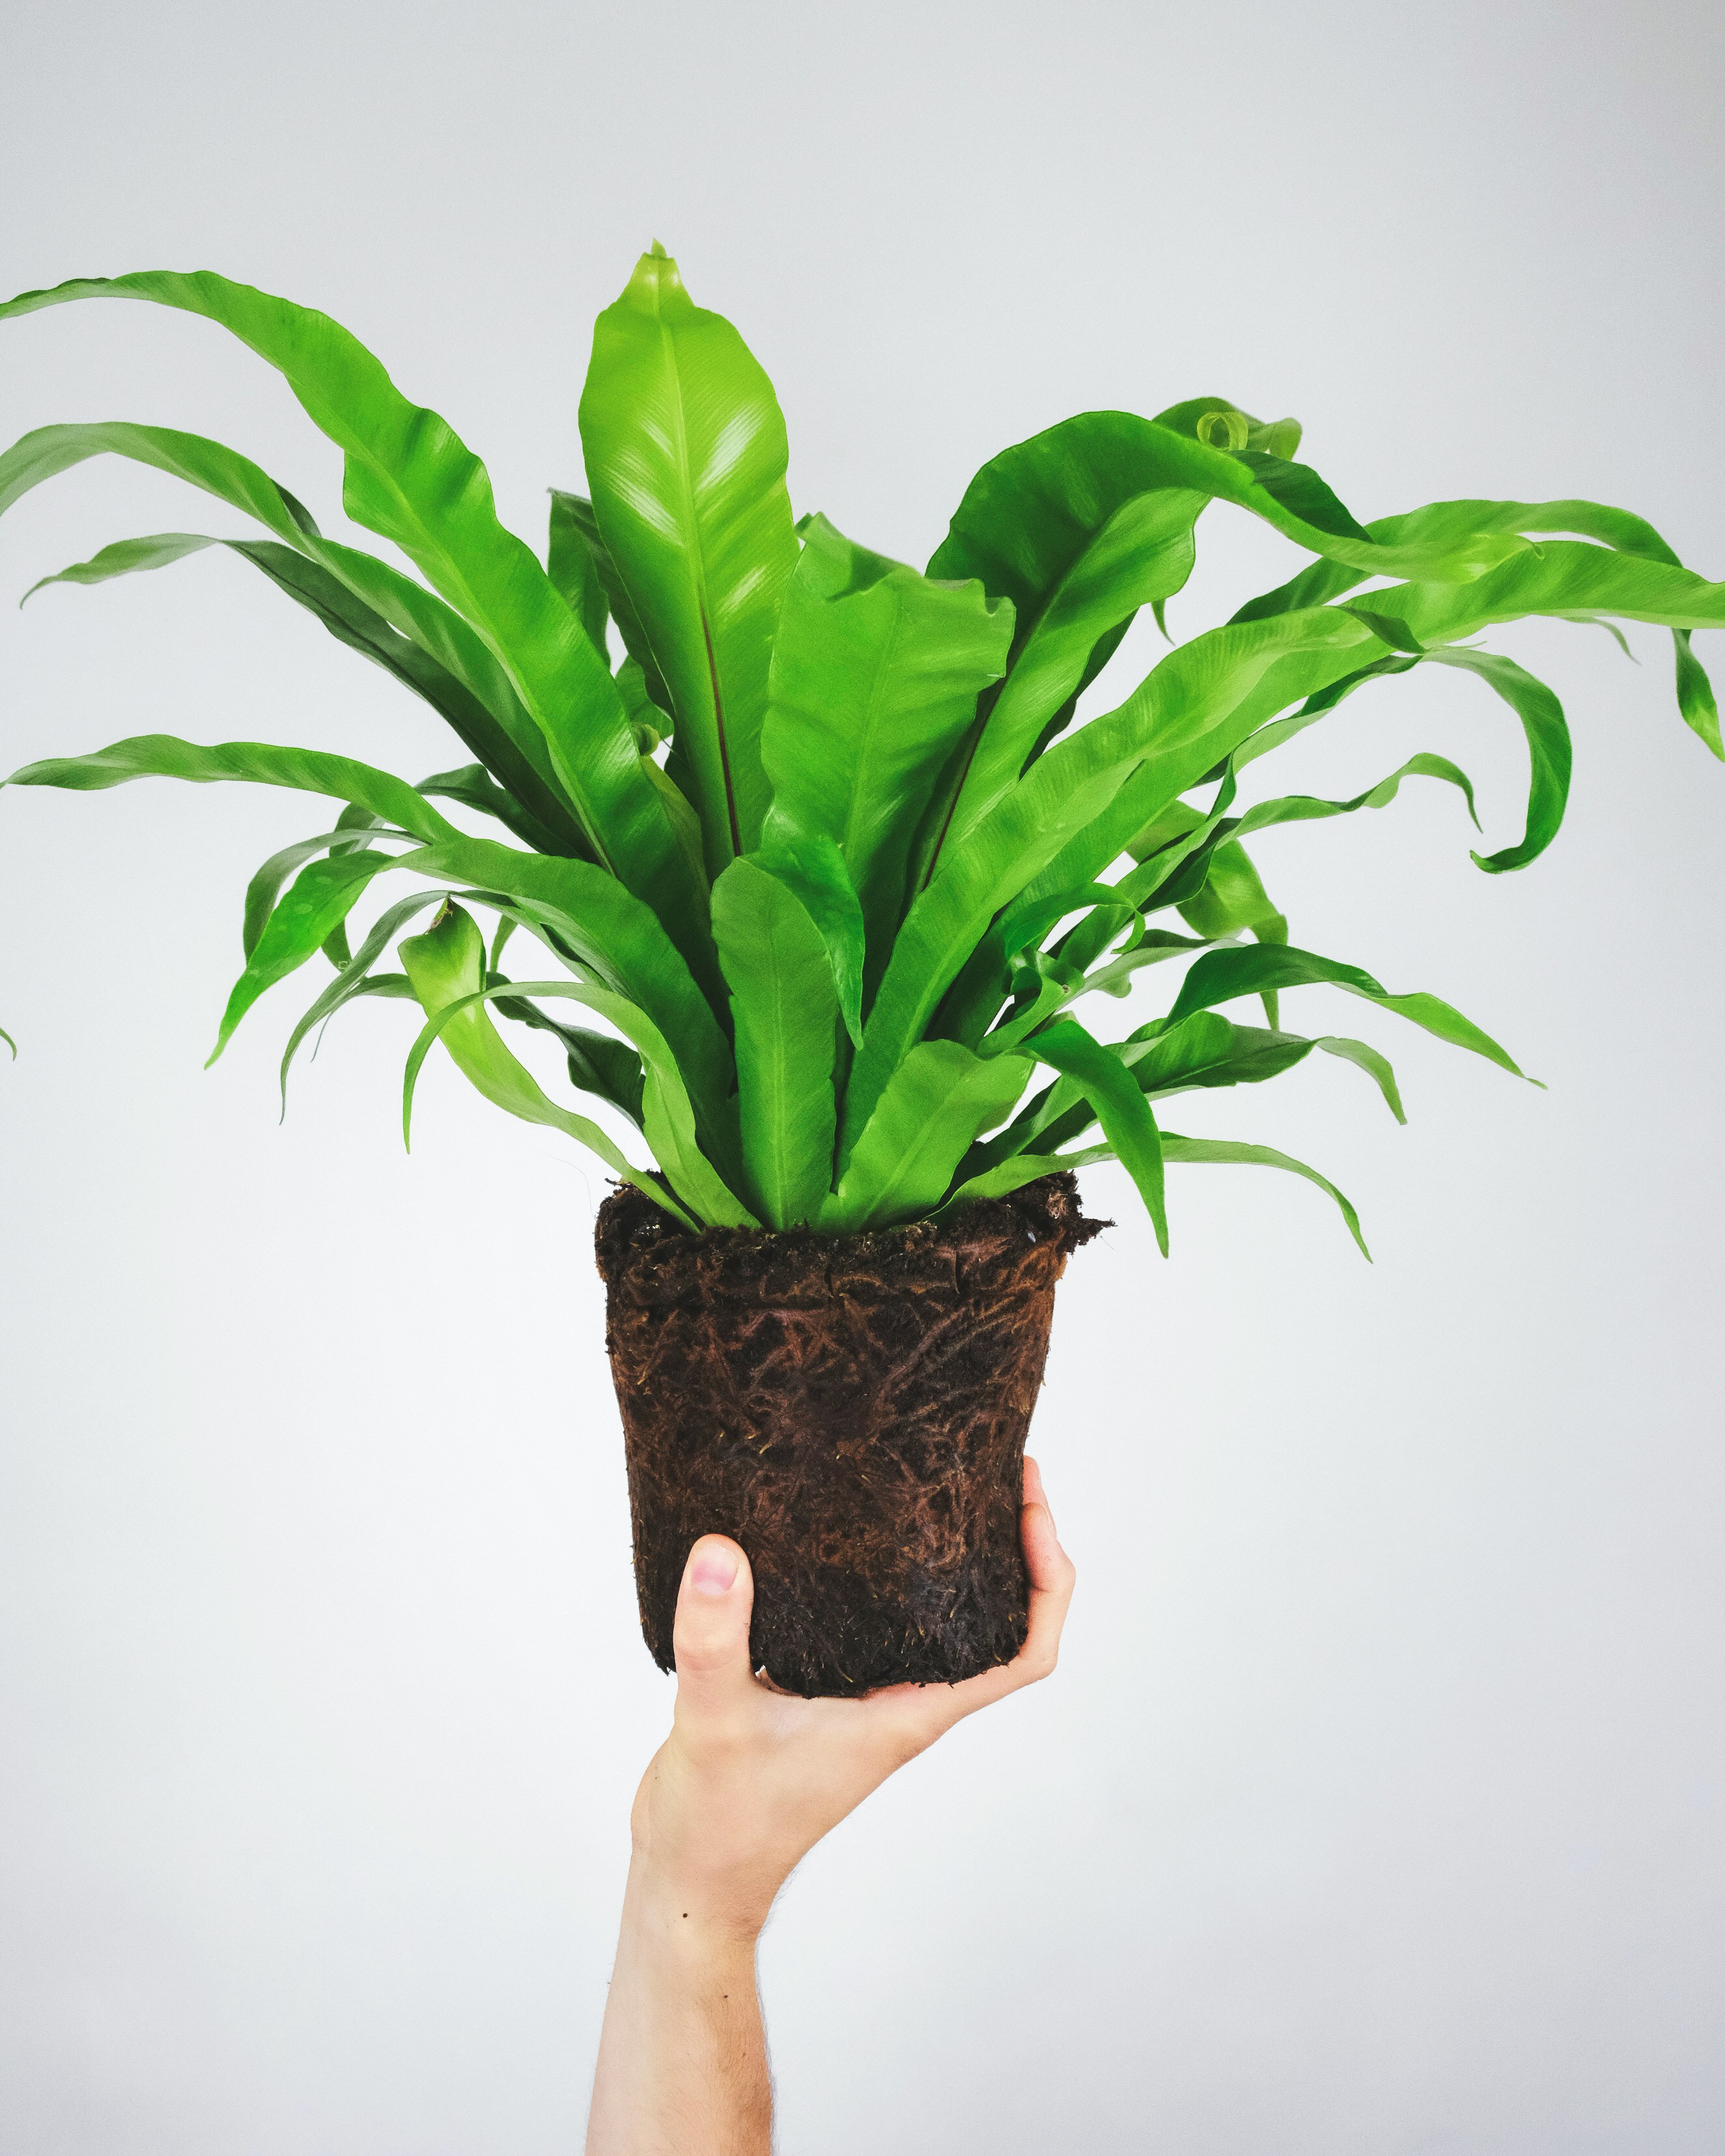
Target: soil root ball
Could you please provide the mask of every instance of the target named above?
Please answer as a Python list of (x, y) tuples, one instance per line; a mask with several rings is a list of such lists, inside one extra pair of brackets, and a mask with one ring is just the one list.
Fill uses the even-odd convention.
[(649, 1650), (670, 1670), (675, 1604), (690, 1544), (706, 1532), (732, 1535), (747, 1552), (755, 1578), (752, 1659), (781, 1687), (805, 1695), (853, 1695), (897, 1681), (955, 1681), (1014, 1656), (1025, 1635), (1028, 1588), (1018, 1536), (1024, 1443), (1046, 1358), (1055, 1289), (1069, 1255), (1106, 1225), (1082, 1217), (1074, 1177), (1061, 1172), (935, 1222), (845, 1236), (712, 1229), (691, 1235), (632, 1186), (619, 1186), (599, 1209), (595, 1242), (608, 1295), (607, 1345), (624, 1427), (640, 1614)]

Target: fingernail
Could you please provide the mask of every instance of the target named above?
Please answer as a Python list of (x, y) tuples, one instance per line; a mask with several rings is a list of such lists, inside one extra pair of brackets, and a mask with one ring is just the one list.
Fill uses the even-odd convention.
[(738, 1558), (734, 1547), (711, 1543), (697, 1553), (691, 1565), (691, 1584), (697, 1592), (716, 1597), (726, 1594), (734, 1584), (738, 1572)]

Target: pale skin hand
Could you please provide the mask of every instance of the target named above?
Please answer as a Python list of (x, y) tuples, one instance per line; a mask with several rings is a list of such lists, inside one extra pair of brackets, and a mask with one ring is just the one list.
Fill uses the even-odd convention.
[(726, 1537), (705, 1536), (693, 1546), (682, 1583), (674, 1633), (678, 1682), (673, 1731), (649, 1766), (632, 1810), (633, 1852), (617, 1958), (605, 2015), (587, 2144), (588, 2156), (770, 2156), (773, 2100), (755, 1980), (755, 1945), (777, 1893), (806, 1851), (889, 1776), (966, 1716), (1051, 1672), (1076, 1574), (1058, 1542), (1035, 1461), (1026, 1459), (1021, 1531), (1031, 1585), (1029, 1636), (1015, 1661), (955, 1686), (891, 1687), (859, 1700), (803, 1699), (781, 1693), (752, 1673), (747, 1646), (753, 1585), (744, 1552)]

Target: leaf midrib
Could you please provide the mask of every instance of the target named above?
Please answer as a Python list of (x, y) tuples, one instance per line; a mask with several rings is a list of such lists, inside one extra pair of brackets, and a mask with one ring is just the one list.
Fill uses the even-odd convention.
[(714, 646), (705, 559), (695, 490), (691, 475), (683, 393), (673, 330), (660, 316), (658, 326), (672, 387), (675, 467), (683, 496), (696, 600), (713, 711), (715, 734), (724, 790), (728, 828), (733, 858), (742, 853), (720, 675)]

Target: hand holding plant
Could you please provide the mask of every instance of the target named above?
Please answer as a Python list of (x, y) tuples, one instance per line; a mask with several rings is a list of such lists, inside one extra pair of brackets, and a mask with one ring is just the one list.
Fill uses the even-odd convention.
[(1052, 1672), (1076, 1575), (1057, 1538), (1035, 1461), (1026, 1459), (1021, 1521), (1031, 1588), (1029, 1635), (1016, 1660), (952, 1686), (898, 1686), (860, 1700), (799, 1699), (776, 1691), (752, 1671), (748, 1644), (752, 1584), (747, 1557), (735, 1542), (709, 1536), (690, 1552), (676, 1616), (678, 1687), (674, 1730), (646, 1771), (631, 1817), (634, 1849), (616, 1969), (608, 2001), (588, 2148), (590, 2156), (630, 2156), (637, 2150), (736, 2145), (712, 2130), (715, 2113), (737, 2114), (740, 2146), (768, 2146), (770, 2097), (754, 1971), (755, 1945), (778, 1892), (808, 1851), (886, 1779), (968, 1715)]

